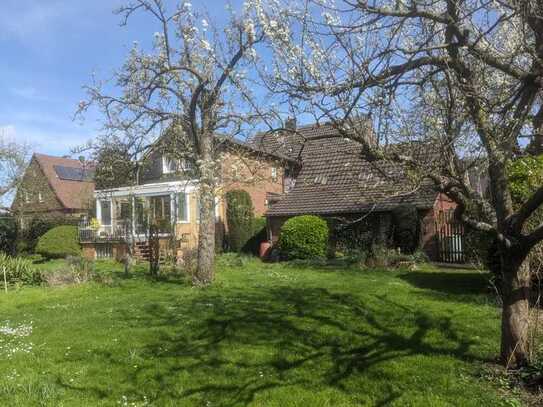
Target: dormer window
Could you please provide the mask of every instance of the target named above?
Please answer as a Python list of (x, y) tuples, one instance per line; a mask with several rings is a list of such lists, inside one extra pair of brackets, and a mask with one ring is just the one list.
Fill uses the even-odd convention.
[(192, 163), (186, 159), (173, 159), (168, 157), (164, 155), (162, 158), (163, 174), (169, 174), (181, 172), (189, 171), (193, 169)]
[(176, 161), (167, 157), (168, 156), (163, 156), (162, 158), (163, 170), (163, 174), (168, 174), (177, 172), (177, 165)]

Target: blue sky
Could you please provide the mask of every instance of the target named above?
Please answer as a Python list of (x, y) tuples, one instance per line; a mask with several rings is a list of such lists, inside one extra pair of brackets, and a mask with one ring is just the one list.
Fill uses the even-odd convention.
[[(73, 120), (78, 102), (86, 96), (81, 86), (90, 83), (94, 71), (100, 79), (110, 78), (114, 70), (121, 66), (133, 41), (137, 40), (144, 43), (150, 39), (157, 28), (151, 26), (148, 19), (138, 17), (127, 27), (119, 26), (120, 18), (112, 12), (127, 0), (2, 0), (2, 12), (0, 16), (0, 49), (2, 53), (0, 68), (0, 132), (19, 141), (30, 142), (35, 151), (57, 155), (69, 154), (71, 148), (81, 145), (98, 133), (100, 126), (98, 114), (89, 113), (83, 123)], [(221, 13), (226, 3), (222, 0), (201, 2), (213, 13)], [(196, 7), (199, 1), (193, 1)]]

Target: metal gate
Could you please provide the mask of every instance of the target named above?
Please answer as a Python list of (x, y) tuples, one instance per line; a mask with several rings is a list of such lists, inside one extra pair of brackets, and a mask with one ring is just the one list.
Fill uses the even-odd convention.
[(436, 236), (438, 246), (439, 260), (448, 263), (465, 263), (465, 231), (464, 226), (459, 219), (454, 216), (454, 211), (442, 211), (437, 213), (435, 226)]

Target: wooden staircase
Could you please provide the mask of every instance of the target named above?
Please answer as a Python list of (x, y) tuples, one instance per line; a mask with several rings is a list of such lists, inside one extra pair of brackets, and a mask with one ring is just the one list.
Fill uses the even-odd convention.
[(148, 242), (146, 241), (140, 241), (142, 242), (137, 242), (135, 243), (134, 254), (135, 257), (140, 260), (149, 261), (150, 259), (150, 247)]
[[(150, 261), (151, 251), (148, 241), (139, 241), (135, 243), (134, 255), (138, 260), (145, 261)], [(164, 250), (160, 249), (159, 256), (159, 264), (165, 264), (167, 256)]]

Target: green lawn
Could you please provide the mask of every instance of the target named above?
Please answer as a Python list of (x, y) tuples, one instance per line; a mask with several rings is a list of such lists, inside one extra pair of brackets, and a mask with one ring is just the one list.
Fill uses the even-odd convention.
[[(55, 406), (134, 405), (179, 406), (357, 406), (362, 405), (429, 406), (489, 406), (508, 405), (497, 387), (481, 377), (482, 367), (496, 355), (498, 350), (499, 312), (486, 292), (485, 276), (474, 272), (452, 270), (394, 271), (364, 271), (325, 267), (318, 268), (280, 264), (263, 264), (256, 260), (240, 262), (223, 257), (219, 262), (216, 283), (210, 289), (196, 289), (181, 281), (151, 281), (139, 272), (128, 278), (116, 277), (111, 285), (88, 284), (61, 288), (26, 288), (0, 296), (0, 404), (8, 406), (50, 405)], [(101, 263), (100, 270), (113, 270), (112, 263)]]

